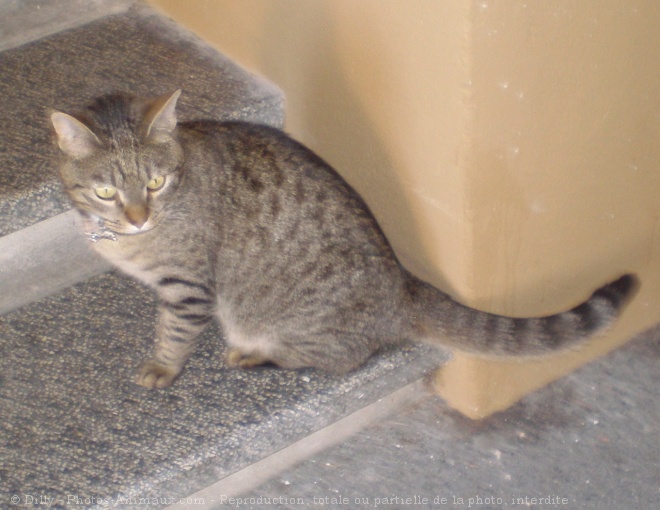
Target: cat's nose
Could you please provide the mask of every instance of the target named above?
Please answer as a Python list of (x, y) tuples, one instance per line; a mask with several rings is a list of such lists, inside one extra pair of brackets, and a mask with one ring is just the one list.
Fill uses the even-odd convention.
[(133, 225), (139, 229), (146, 223), (149, 217), (149, 211), (147, 205), (138, 205), (136, 206), (128, 206), (125, 210), (125, 215), (129, 222)]

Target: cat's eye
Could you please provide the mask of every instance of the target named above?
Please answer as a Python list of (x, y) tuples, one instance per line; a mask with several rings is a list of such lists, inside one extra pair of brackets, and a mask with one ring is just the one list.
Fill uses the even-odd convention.
[(165, 177), (161, 176), (157, 176), (153, 178), (147, 183), (147, 188), (152, 191), (156, 191), (162, 188), (165, 182)]
[(96, 195), (100, 198), (104, 200), (109, 200), (114, 198), (117, 192), (116, 188), (112, 186), (102, 186), (94, 189)]

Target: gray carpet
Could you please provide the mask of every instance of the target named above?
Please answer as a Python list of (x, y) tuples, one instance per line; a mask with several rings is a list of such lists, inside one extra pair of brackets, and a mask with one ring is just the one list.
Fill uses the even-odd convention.
[(0, 317), (0, 471), (0, 508), (5, 508), (11, 497), (36, 494), (56, 498), (56, 508), (73, 508), (67, 496), (118, 501), (149, 494), (163, 498), (184, 497), (413, 381), (443, 362), (444, 356), (438, 351), (423, 347), (407, 347), (375, 358), (363, 369), (347, 377), (333, 377), (313, 371), (289, 371), (265, 368), (246, 371), (228, 369), (224, 364), (225, 347), (215, 326), (205, 333), (184, 374), (171, 389), (151, 392), (131, 382), (140, 363), (148, 355), (154, 326), (155, 302), (149, 291), (127, 279), (110, 273), (89, 280), (54, 296)]

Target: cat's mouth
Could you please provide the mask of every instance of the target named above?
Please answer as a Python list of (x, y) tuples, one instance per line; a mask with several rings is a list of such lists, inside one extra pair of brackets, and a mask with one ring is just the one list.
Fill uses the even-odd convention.
[(138, 226), (130, 223), (124, 223), (96, 217), (87, 222), (85, 235), (91, 242), (97, 242), (104, 239), (114, 241), (118, 240), (117, 235), (138, 235), (152, 230), (157, 223), (151, 218), (146, 222)]
[(150, 219), (145, 223), (141, 225), (135, 225), (128, 223), (129, 224), (118, 225), (115, 227), (110, 227), (116, 234), (125, 235), (137, 235), (145, 233), (152, 230), (156, 225), (156, 223)]

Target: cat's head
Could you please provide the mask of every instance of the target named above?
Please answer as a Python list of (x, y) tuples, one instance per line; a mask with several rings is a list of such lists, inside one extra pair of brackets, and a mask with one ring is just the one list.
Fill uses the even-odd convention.
[(125, 95), (114, 95), (101, 97), (81, 114), (75, 116), (53, 111), (51, 118), (58, 144), (67, 158), (60, 168), (60, 174), (65, 190), (78, 210), (87, 217), (101, 220), (106, 228), (121, 234), (135, 234), (149, 230), (158, 224), (182, 178), (183, 152), (175, 137), (176, 123), (175, 106), (181, 91), (148, 101)]

